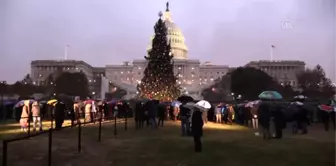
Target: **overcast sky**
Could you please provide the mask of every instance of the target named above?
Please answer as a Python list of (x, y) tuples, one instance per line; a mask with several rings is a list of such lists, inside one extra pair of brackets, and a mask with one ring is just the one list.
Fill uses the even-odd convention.
[[(94, 66), (104, 66), (108, 64), (120, 64), (124, 61), (130, 61), (143, 58), (146, 52), (150, 37), (153, 33), (153, 26), (158, 18), (158, 12), (165, 9), (166, 1), (162, 0), (0, 0), (0, 80), (6, 80), (12, 82), (23, 79), (24, 75), (30, 73), (30, 61), (40, 59), (62, 59), (64, 55), (64, 45), (69, 44), (71, 47), (68, 54), (70, 59), (83, 60)], [(182, 30), (189, 50), (189, 58), (232, 66), (241, 66), (252, 60), (270, 59), (270, 45), (275, 45), (274, 60), (301, 60), (306, 62), (308, 67), (312, 67), (318, 64), (322, 65), (329, 77), (335, 80), (335, 0), (194, 0), (171, 0), (170, 4), (173, 20)]]

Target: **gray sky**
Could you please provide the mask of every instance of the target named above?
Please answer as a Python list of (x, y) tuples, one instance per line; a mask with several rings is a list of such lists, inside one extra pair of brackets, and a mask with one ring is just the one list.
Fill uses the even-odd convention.
[[(62, 59), (64, 54), (64, 45), (70, 44), (69, 58), (83, 60), (94, 66), (104, 66), (108, 64), (119, 64), (123, 61), (130, 61), (134, 59), (141, 59), (145, 54), (150, 37), (153, 33), (153, 25), (158, 18), (157, 13), (165, 8), (165, 0), (23, 0), (0, 0), (0, 80), (6, 80), (12, 82), (23, 78), (25, 74), (30, 73), (30, 61), (40, 59)], [(335, 79), (335, 0), (211, 0), (207, 1), (201, 0), (171, 0), (170, 4), (173, 20), (181, 29), (184, 34), (189, 51), (189, 58), (204, 61), (211, 61), (215, 64), (223, 64), (231, 66), (241, 66), (252, 60), (269, 59), (270, 45), (277, 45), (273, 55), (276, 60), (304, 60), (309, 68), (321, 63), (330, 78)], [(290, 20), (292, 28), (286, 29), (281, 25), (284, 20)]]

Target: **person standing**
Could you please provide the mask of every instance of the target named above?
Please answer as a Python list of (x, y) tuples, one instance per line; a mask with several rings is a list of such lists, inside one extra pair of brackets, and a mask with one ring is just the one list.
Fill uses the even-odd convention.
[(182, 103), (180, 106), (180, 113), (181, 127), (181, 131), (182, 131), (181, 135), (183, 136), (187, 136), (189, 127), (190, 126), (188, 117), (187, 116), (188, 111), (189, 113), (189, 109), (185, 107), (185, 104), (187, 103)]
[(153, 100), (151, 102), (150, 100), (149, 107), (149, 117), (150, 123), (152, 128), (157, 128), (156, 118), (157, 116), (157, 101)]
[(164, 127), (162, 126), (164, 126), (165, 112), (166, 108), (165, 105), (161, 104), (159, 104), (158, 107), (158, 126)]
[(297, 121), (298, 129), (302, 131), (300, 132), (303, 134), (307, 134), (308, 132), (307, 128), (308, 118), (308, 111), (305, 107), (303, 103), (304, 99), (299, 99), (298, 102), (302, 104), (296, 104), (298, 113), (297, 116)]
[(335, 122), (335, 118), (336, 114), (335, 116), (336, 112), (336, 108), (334, 108), (334, 110), (330, 112), (330, 115), (333, 126), (334, 130), (336, 130)]
[(27, 100), (28, 101), (24, 101), (24, 104), (22, 108), (22, 111), (20, 120), (21, 130), (25, 132), (27, 131), (27, 129), (29, 121), (30, 110), (29, 109), (29, 101)]
[(141, 120), (142, 122), (141, 113), (141, 104), (142, 106), (141, 102), (137, 102), (135, 106), (135, 111), (134, 109), (135, 114), (134, 117), (135, 123), (135, 127), (136, 129), (140, 129), (141, 127)]
[(65, 109), (65, 104), (62, 102), (57, 102), (55, 106), (55, 117), (56, 129), (61, 129), (62, 127), (63, 121), (64, 123)]
[(76, 102), (75, 100), (73, 108), (74, 112), (74, 125), (76, 125), (80, 123), (80, 106), (77, 100)]
[(270, 139), (270, 117), (271, 119), (270, 110), (270, 106), (264, 99), (259, 106), (259, 108), (257, 114), (259, 120), (260, 126), (261, 124), (263, 137), (265, 139)]
[(216, 123), (222, 123), (222, 105), (224, 104), (220, 103), (216, 108), (215, 111)]
[(92, 120), (90, 120), (94, 123), (95, 123), (97, 119), (96, 120), (97, 116), (97, 108), (96, 103), (97, 102), (93, 101), (91, 107), (92, 111), (91, 109), (91, 114)]
[(258, 119), (258, 115), (257, 117), (258, 112), (257, 114), (259, 106), (260, 105), (256, 104), (254, 105), (253, 106), (250, 110), (250, 112), (252, 116), (252, 125), (253, 129), (258, 129), (258, 123), (259, 125)]
[(92, 122), (92, 104), (89, 104), (89, 103), (85, 105), (85, 118), (84, 122)]
[(228, 115), (227, 120), (229, 125), (232, 125), (234, 118), (234, 110), (232, 105), (231, 104), (228, 108)]
[(194, 148), (195, 152), (202, 152), (202, 143), (201, 138), (203, 135), (203, 125), (204, 125), (202, 113), (201, 109), (197, 107), (193, 107), (194, 111), (193, 111), (191, 124), (192, 132), (194, 140)]
[(274, 126), (275, 130), (275, 137), (273, 138), (280, 139), (282, 138), (282, 131), (285, 125), (284, 113), (283, 113), (284, 111), (282, 107), (278, 105), (278, 107), (277, 105), (274, 111), (272, 111), (273, 115)]
[(39, 132), (40, 131), (42, 131), (42, 126), (40, 107), (38, 102), (36, 101), (32, 104), (32, 108), (33, 124), (33, 131), (36, 131), (36, 126), (38, 125)]

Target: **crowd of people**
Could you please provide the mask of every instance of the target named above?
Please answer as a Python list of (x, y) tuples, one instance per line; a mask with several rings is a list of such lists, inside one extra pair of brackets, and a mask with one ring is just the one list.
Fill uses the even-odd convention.
[[(208, 118), (213, 121), (217, 123), (221, 123), (232, 124), (230, 123), (233, 119), (235, 123), (260, 130), (255, 134), (259, 136), (261, 132), (264, 138), (268, 139), (272, 137), (277, 138), (282, 138), (282, 130), (289, 126), (294, 134), (302, 133), (300, 134), (307, 134), (308, 130), (307, 126), (311, 124), (315, 121), (319, 121), (323, 123), (326, 131), (328, 131), (330, 122), (331, 122), (335, 130), (335, 111), (327, 111), (319, 109), (318, 105), (311, 106), (307, 106), (305, 99), (297, 99), (294, 101), (285, 103), (267, 100), (260, 100), (249, 105), (246, 103), (242, 104), (230, 105), (226, 105), (222, 103), (218, 104), (217, 106), (210, 109), (208, 113)], [(329, 101), (329, 105), (333, 105)]]
[[(99, 119), (106, 120), (112, 118), (123, 118), (134, 117), (135, 123), (135, 127), (138, 131), (146, 126), (153, 128), (164, 127), (164, 120), (180, 120), (181, 124), (181, 136), (186, 137), (193, 136), (195, 145), (195, 152), (202, 152), (202, 145), (201, 138), (203, 134), (203, 124), (212, 121), (216, 123), (231, 125), (234, 123), (244, 125), (257, 130), (256, 135), (262, 135), (264, 139), (276, 138), (278, 139), (282, 138), (282, 131), (286, 126), (290, 126), (294, 134), (300, 133), (307, 134), (308, 130), (307, 126), (312, 122), (312, 111), (306, 108), (304, 99), (299, 99), (289, 104), (285, 104), (263, 99), (249, 105), (245, 103), (243, 104), (228, 104), (220, 103), (205, 110), (194, 105), (190, 108), (190, 101), (182, 101), (177, 105), (168, 102), (164, 103), (154, 100), (149, 100), (137, 101), (132, 108), (128, 102), (119, 101), (115, 102), (98, 101), (89, 99), (82, 101), (76, 99), (69, 105), (56, 98), (54, 103), (50, 104), (46, 103), (42, 104), (37, 101), (30, 102), (29, 100), (25, 101), (21, 109), (21, 117), (19, 121), (21, 126), (22, 131), (27, 131), (28, 123), (31, 116), (33, 124), (32, 131), (42, 130), (42, 119), (53, 119), (55, 122), (55, 128), (58, 129), (62, 128), (64, 119), (68, 117), (71, 121), (71, 125), (73, 126), (79, 123), (81, 118), (84, 118), (84, 122), (94, 122)], [(335, 130), (335, 111), (328, 112), (319, 110), (319, 116), (325, 127), (325, 130), (329, 130), (329, 121), (331, 121)]]

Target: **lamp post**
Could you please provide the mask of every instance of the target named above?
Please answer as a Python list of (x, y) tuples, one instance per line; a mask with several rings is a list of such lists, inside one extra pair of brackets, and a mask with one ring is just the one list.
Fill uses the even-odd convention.
[(1, 101), (0, 106), (1, 104), (0, 111), (3, 109), (3, 104), (4, 90), (7, 83), (5, 82), (7, 81), (0, 81), (0, 89), (1, 97)]

